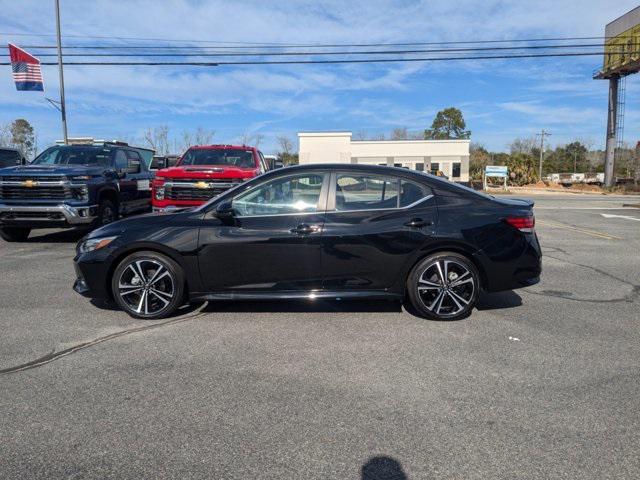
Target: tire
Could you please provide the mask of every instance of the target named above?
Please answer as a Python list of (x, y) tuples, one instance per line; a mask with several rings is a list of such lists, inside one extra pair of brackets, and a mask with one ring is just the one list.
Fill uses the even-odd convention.
[(96, 224), (98, 227), (103, 226), (118, 220), (118, 212), (117, 208), (111, 200), (102, 200), (98, 207), (98, 214)]
[(415, 265), (408, 277), (406, 286), (408, 297), (413, 308), (418, 315), (432, 320), (456, 320), (468, 317), (476, 304), (480, 288), (480, 276), (476, 267), (467, 257), (453, 252), (439, 252), (426, 257)]
[(10, 242), (22, 242), (27, 240), (31, 230), (31, 228), (19, 227), (0, 227), (0, 235), (5, 241)]
[(114, 271), (111, 281), (113, 297), (118, 306), (134, 318), (151, 319), (158, 319), (167, 317), (174, 313), (183, 303), (185, 288), (185, 279), (183, 270), (177, 263), (167, 256), (151, 251), (140, 251), (132, 254), (123, 259)]

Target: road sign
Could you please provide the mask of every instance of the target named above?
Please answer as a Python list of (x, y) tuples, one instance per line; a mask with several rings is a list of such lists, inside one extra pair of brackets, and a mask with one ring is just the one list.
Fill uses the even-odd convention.
[(508, 169), (507, 166), (486, 166), (485, 169), (485, 176), (490, 177), (507, 177), (508, 173)]

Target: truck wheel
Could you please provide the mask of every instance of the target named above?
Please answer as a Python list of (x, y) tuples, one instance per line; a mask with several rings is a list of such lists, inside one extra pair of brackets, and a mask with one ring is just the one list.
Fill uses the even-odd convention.
[(0, 227), (0, 235), (5, 241), (10, 242), (21, 242), (26, 241), (30, 233), (31, 228), (16, 227)]
[(113, 222), (118, 219), (118, 213), (116, 208), (112, 201), (108, 200), (102, 200), (99, 205), (98, 209), (97, 226), (103, 226)]

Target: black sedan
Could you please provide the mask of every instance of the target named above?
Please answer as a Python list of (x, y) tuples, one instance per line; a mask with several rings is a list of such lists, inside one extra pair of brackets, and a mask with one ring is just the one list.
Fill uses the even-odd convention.
[(298, 166), (271, 171), (230, 190), (195, 209), (129, 218), (97, 229), (79, 242), (75, 262), (77, 278), (73, 289), (87, 297), (114, 301), (133, 317), (152, 319), (166, 317), (188, 301), (217, 300), (319, 298), (370, 298), (407, 300), (415, 313), (431, 319), (457, 319), (470, 315), (481, 289), (491, 292), (516, 288), (537, 283), (541, 272), (541, 250), (534, 230), (533, 201), (494, 198), (428, 174), (398, 168), (356, 165), (335, 164)]

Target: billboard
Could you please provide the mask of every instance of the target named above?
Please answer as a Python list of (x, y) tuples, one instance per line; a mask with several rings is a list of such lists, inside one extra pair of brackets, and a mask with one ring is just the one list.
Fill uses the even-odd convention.
[(634, 73), (640, 70), (640, 6), (636, 8), (608, 24), (605, 26), (605, 52), (603, 69), (599, 75), (605, 78), (613, 74), (618, 74), (625, 75), (630, 73)]

